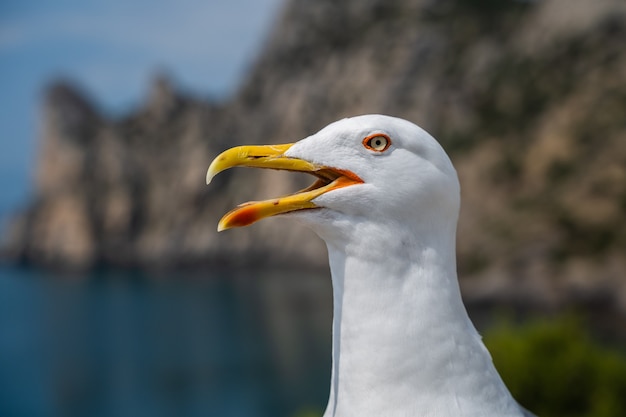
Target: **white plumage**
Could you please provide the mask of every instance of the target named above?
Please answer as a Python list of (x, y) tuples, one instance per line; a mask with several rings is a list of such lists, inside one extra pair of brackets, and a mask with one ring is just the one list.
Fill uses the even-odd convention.
[[(417, 126), (405, 120), (381, 115), (367, 115), (337, 121), (315, 134), (291, 145), (284, 145), (272, 155), (258, 153), (245, 157), (239, 148), (237, 157), (229, 157), (228, 150), (216, 159), (209, 169), (208, 180), (223, 169), (238, 165), (307, 171), (321, 178), (305, 192), (270, 201), (274, 209), (264, 209), (270, 202), (248, 203), (225, 216), (220, 228), (244, 225), (270, 215), (285, 213), (312, 228), (327, 243), (334, 292), (333, 357), (330, 397), (324, 417), (413, 416), (453, 417), (470, 416), (523, 416), (530, 415), (516, 403), (500, 378), (462, 303), (456, 272), (455, 239), (460, 200), (460, 190), (457, 175), (447, 155), (434, 138)], [(296, 164), (286, 168), (287, 162)]]

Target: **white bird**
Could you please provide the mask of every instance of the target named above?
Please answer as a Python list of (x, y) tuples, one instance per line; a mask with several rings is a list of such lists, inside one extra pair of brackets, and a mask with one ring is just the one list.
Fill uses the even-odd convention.
[(456, 271), (455, 239), (460, 202), (460, 187), (455, 169), (439, 143), (423, 129), (408, 121), (383, 115), (366, 115), (341, 120), (294, 144), (238, 147), (223, 152), (211, 164), (207, 173), (207, 185), (217, 173), (234, 166), (245, 166), (307, 172), (319, 177), (312, 186), (295, 194), (271, 200), (243, 204), (225, 215), (219, 223), (218, 230), (247, 225), (266, 217), (286, 213), (313, 229), (327, 244), (331, 269), (334, 300), (331, 389), (324, 417), (430, 416), (434, 417), (491, 416), (532, 416), (514, 400), (494, 367), (491, 357), (467, 314), (461, 298)]

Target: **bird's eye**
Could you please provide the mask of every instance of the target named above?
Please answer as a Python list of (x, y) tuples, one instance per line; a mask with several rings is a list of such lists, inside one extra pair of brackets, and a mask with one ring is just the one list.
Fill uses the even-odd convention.
[(391, 144), (391, 140), (387, 135), (381, 134), (376, 134), (367, 137), (363, 140), (363, 144), (367, 149), (378, 152), (383, 152), (388, 149)]

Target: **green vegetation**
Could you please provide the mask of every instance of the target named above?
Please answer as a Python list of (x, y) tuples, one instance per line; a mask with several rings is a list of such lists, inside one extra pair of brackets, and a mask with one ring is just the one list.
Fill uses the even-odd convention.
[(296, 413), (293, 417), (318, 417), (322, 416), (323, 412), (323, 410), (304, 409)]
[(505, 322), (487, 331), (484, 338), (485, 342), (492, 354), (494, 362), (504, 380), (516, 399), (523, 405), (541, 417), (622, 417), (626, 408), (626, 354), (594, 343), (578, 320), (571, 318), (534, 322), (518, 326)]

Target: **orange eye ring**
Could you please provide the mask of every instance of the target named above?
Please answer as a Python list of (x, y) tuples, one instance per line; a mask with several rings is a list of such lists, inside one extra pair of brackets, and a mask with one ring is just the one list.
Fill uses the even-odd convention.
[(391, 139), (385, 134), (377, 133), (366, 137), (363, 140), (363, 144), (365, 148), (372, 151), (380, 153), (386, 151), (390, 147), (391, 143)]

